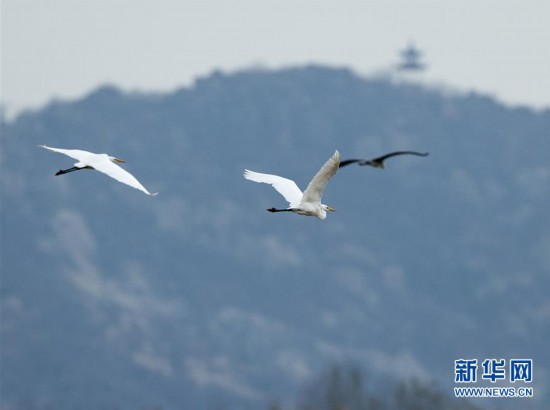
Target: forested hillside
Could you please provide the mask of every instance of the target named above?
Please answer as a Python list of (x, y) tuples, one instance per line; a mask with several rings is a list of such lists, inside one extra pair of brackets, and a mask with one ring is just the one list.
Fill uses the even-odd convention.
[[(378, 78), (362, 78), (347, 70), (313, 66), (275, 71), (250, 70), (228, 75), (217, 71), (188, 87), (166, 94), (129, 93), (107, 85), (76, 101), (58, 101), (2, 124), (0, 160), (2, 190), (1, 313), (2, 408), (13, 409), (219, 409), (259, 409), (274, 401), (292, 409), (301, 393), (333, 365), (351, 365), (377, 380), (434, 382), (443, 393), (452, 396), (454, 359), (531, 358), (534, 363), (534, 398), (481, 400), (473, 404), (488, 407), (537, 409), (549, 408), (550, 273), (550, 112), (503, 105), (488, 95), (454, 93)], [(252, 183), (242, 177), (244, 168), (293, 178), (302, 189), (337, 148), (343, 158), (372, 158), (398, 149), (430, 152), (428, 157), (402, 156), (389, 159), (384, 170), (353, 165), (340, 169), (328, 185), (322, 201), (337, 210), (325, 220), (265, 212), (266, 208), (287, 206), (283, 198), (269, 186)], [(91, 170), (54, 177), (54, 173), (75, 163), (70, 158), (38, 148), (38, 144), (108, 153), (128, 161), (121, 165), (159, 196), (151, 197)]]

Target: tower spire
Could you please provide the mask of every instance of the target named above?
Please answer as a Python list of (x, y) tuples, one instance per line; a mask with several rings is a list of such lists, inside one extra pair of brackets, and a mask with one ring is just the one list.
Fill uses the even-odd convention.
[(417, 72), (426, 70), (426, 64), (422, 60), (422, 52), (411, 42), (406, 48), (400, 51), (400, 61), (397, 67), (397, 71), (406, 71), (410, 72), (415, 71)]

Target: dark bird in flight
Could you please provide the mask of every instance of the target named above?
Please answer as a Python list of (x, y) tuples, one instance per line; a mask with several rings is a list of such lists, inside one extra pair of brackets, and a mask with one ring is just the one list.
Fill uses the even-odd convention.
[(421, 156), (425, 157), (429, 155), (429, 153), (422, 153), (411, 151), (397, 151), (395, 152), (389, 153), (379, 157), (372, 159), (368, 160), (364, 159), (352, 159), (344, 160), (340, 162), (340, 168), (354, 163), (358, 163), (358, 165), (363, 166), (367, 165), (376, 168), (385, 168), (384, 161), (389, 158), (395, 156), (407, 154)]

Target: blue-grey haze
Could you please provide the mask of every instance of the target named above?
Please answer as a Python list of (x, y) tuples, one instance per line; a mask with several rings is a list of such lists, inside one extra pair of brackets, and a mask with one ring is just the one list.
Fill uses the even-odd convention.
[[(136, 409), (157, 405), (167, 409), (259, 408), (275, 397), (289, 404), (311, 380), (333, 363), (354, 363), (376, 377), (418, 378), (437, 382), (446, 393), (453, 394), (453, 361), (462, 358), (533, 358), (535, 399), (521, 401), (522, 408), (542, 409), (550, 406), (549, 380), (550, 294), (550, 112), (505, 106), (487, 95), (454, 94), (405, 82), (359, 77), (347, 70), (311, 66), (277, 71), (246, 71), (230, 75), (218, 72), (169, 94), (131, 94), (108, 85), (74, 102), (57, 101), (2, 125), (1, 143), (2, 315), (2, 402), (7, 408), (104, 409)], [(287, 176), (303, 187), (336, 148), (345, 158), (377, 156), (392, 150), (430, 151), (428, 158), (406, 156), (389, 159), (385, 170), (353, 166), (341, 169), (329, 183), (322, 201), (338, 210), (324, 221), (288, 214), (269, 214), (265, 208), (286, 206), (283, 198), (270, 188), (242, 179), (243, 168)], [(152, 198), (96, 172), (86, 171), (55, 177), (55, 170), (72, 167), (72, 159), (37, 148), (37, 144), (104, 152), (128, 160), (124, 166), (158, 197)], [(518, 401), (485, 401), (481, 405), (516, 406)]]

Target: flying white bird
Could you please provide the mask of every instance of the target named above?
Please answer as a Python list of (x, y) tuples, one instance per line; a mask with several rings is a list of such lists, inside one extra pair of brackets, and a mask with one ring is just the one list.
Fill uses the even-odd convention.
[(333, 208), (321, 203), (322, 194), (330, 178), (334, 176), (339, 167), (340, 159), (340, 154), (336, 150), (330, 159), (325, 163), (313, 178), (303, 193), (293, 180), (274, 175), (266, 174), (245, 170), (244, 174), (244, 178), (256, 182), (269, 184), (283, 196), (289, 203), (289, 207), (285, 209), (278, 209), (274, 208), (266, 209), (270, 212), (293, 212), (301, 215), (310, 216), (314, 216), (322, 220), (326, 218), (326, 211), (335, 211)]
[(150, 193), (135, 177), (125, 170), (114, 163), (124, 163), (124, 160), (110, 156), (106, 154), (97, 154), (81, 150), (53, 148), (45, 145), (39, 145), (40, 147), (66, 155), (79, 161), (71, 168), (63, 170), (59, 170), (55, 175), (62, 175), (67, 173), (84, 169), (94, 169), (103, 173), (125, 184), (142, 191), (147, 194), (153, 196), (159, 193)]

